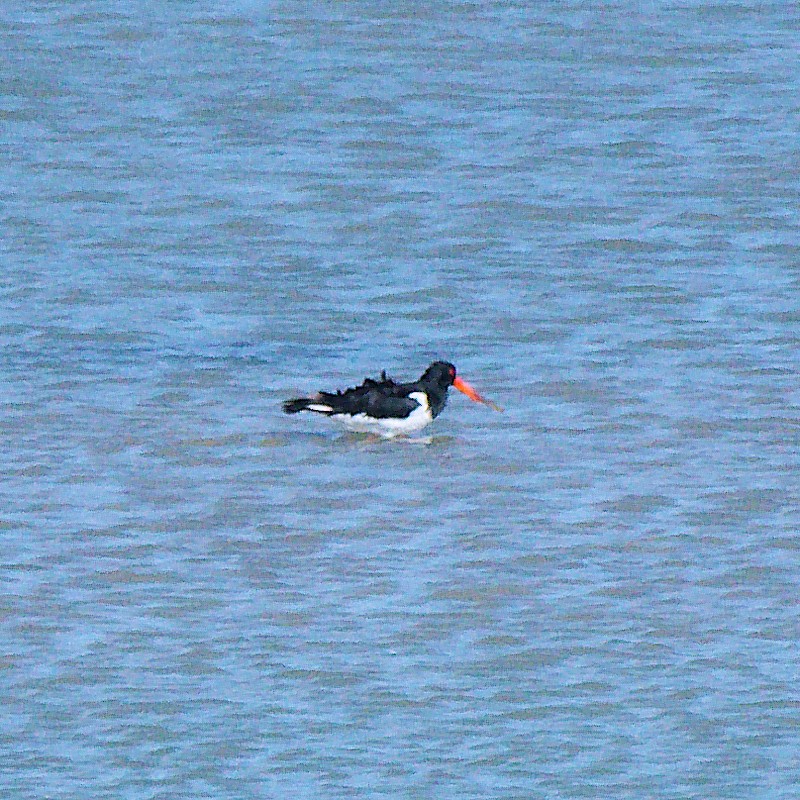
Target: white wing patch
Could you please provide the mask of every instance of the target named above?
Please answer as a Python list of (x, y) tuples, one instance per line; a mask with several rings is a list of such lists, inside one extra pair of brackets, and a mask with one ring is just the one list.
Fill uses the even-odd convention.
[(325, 413), (331, 412), (333, 410), (332, 407), (327, 405), (314, 403), (315, 404), (309, 404), (305, 407), (308, 410)]

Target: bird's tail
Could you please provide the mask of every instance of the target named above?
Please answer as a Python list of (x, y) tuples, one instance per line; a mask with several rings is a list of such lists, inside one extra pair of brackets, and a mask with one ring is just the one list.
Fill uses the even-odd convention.
[(288, 414), (294, 414), (303, 411), (311, 411), (327, 415), (334, 413), (334, 409), (317, 398), (297, 398), (288, 400), (283, 403), (283, 411)]

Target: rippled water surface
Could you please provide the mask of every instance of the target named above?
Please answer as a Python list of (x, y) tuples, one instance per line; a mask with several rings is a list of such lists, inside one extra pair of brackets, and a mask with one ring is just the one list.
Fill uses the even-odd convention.
[[(789, 2), (544, 2), (131, 4), (79, 1), (8, 3), (0, 11), (2, 236), (0, 240), (0, 575), (0, 793), (5, 798), (703, 798), (796, 798), (800, 781), (800, 585), (799, 194), (800, 12)], [(425, 444), (346, 435), (321, 419), (281, 415), (280, 400), (302, 393), (346, 387), (385, 368), (396, 378), (415, 378), (434, 357), (450, 359), (478, 389), (507, 407), (502, 416), (455, 395)]]

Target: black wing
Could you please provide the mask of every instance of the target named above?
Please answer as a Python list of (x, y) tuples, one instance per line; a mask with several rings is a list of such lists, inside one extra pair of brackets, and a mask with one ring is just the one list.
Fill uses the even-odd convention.
[(392, 396), (375, 390), (366, 396), (365, 411), (371, 417), (380, 419), (391, 418), (406, 418), (420, 405), (417, 401), (407, 396)]
[(420, 388), (411, 384), (399, 384), (387, 377), (386, 372), (382, 371), (380, 379), (376, 380), (368, 378), (359, 386), (334, 393), (320, 391), (314, 398), (302, 398), (286, 401), (283, 405), (284, 411), (291, 414), (304, 410), (310, 410), (330, 416), (336, 414), (354, 415), (363, 413), (377, 419), (394, 418), (405, 418), (419, 406), (418, 402), (408, 397), (409, 392)]
[(405, 385), (399, 384), (387, 377), (386, 372), (382, 371), (380, 379), (376, 380), (368, 378), (359, 386), (335, 393), (319, 392), (320, 402), (330, 406), (334, 413), (354, 415), (363, 413), (375, 418), (405, 418), (420, 404), (408, 397), (408, 390)]

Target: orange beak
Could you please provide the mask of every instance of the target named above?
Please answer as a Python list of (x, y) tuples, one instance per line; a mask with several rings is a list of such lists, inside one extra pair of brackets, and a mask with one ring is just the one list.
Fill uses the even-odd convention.
[(476, 402), (486, 404), (498, 412), (502, 412), (503, 409), (490, 400), (483, 397), (471, 386), (459, 377), (456, 377), (453, 383), (453, 387), (460, 391), (472, 400)]

